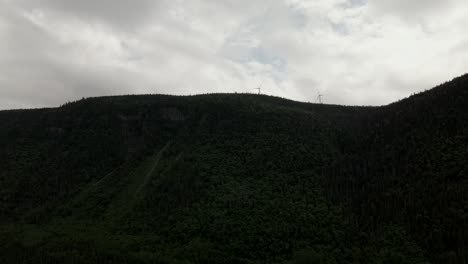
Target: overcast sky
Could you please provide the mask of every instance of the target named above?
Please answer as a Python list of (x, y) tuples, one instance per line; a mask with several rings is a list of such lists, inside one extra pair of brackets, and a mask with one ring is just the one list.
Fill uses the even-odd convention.
[(255, 92), (253, 88), (263, 83), (263, 93), (297, 100), (314, 102), (318, 93), (324, 94), (325, 103), (364, 105), (382, 105), (432, 87), (468, 71), (468, 0), (207, 0), (0, 0), (0, 109), (54, 106), (84, 97), (120, 94), (160, 93), (169, 94), (191, 94), (225, 92)]

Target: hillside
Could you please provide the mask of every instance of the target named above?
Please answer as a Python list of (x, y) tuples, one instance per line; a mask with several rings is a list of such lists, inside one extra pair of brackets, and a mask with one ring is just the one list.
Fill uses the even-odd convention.
[(0, 111), (0, 244), (0, 263), (467, 263), (468, 149), (468, 74), (435, 88), (389, 105), (380, 107), (357, 107), (301, 103), (269, 96), (245, 94), (221, 94), (190, 96), (149, 95), (90, 98), (48, 109)]

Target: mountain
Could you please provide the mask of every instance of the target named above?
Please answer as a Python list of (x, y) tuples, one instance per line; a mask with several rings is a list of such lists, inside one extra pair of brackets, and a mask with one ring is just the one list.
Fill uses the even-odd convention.
[(386, 106), (378, 107), (360, 107), (301, 103), (270, 96), (246, 94), (220, 94), (189, 96), (146, 95), (90, 98), (47, 109), (0, 111), (0, 263), (467, 263), (468, 175), (468, 74), (432, 89)]

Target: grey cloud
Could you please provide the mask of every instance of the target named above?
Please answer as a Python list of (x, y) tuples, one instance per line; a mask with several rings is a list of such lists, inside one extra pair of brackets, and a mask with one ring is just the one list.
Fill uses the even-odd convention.
[(104, 23), (112, 27), (125, 30), (136, 30), (140, 27), (145, 25), (152, 17), (156, 15), (156, 11), (164, 12), (164, 2), (160, 0), (140, 0), (136, 1), (118, 0), (81, 0), (77, 1), (73, 0), (33, 0), (29, 1), (23, 0), (19, 0), (16, 4), (24, 10), (33, 11), (42, 11), (47, 13), (51, 12), (56, 15), (78, 19), (90, 22)]
[[(0, 33), (1, 40), (0, 45), (0, 67), (1, 71), (0, 76), (0, 98), (8, 98), (13, 101), (23, 101), (23, 104), (39, 105), (42, 103), (50, 103), (43, 100), (49, 91), (47, 86), (43, 87), (43, 96), (36, 89), (40, 89), (39, 84), (48, 82), (43, 79), (43, 71), (49, 64), (47, 54), (47, 50), (55, 47), (53, 40), (45, 32), (28, 21), (12, 10), (4, 6), (0, 12), (5, 24), (5, 30)], [(31, 102), (36, 100), (39, 102)]]
[(380, 13), (387, 13), (402, 17), (406, 20), (411, 21), (419, 21), (422, 19), (433, 19), (436, 17), (446, 15), (447, 12), (455, 8), (467, 7), (466, 1), (462, 0), (446, 0), (442, 1), (438, 0), (414, 0), (410, 1), (404, 0), (394, 0), (390, 1), (386, 0), (375, 0), (373, 1), (369, 1), (370, 6)]
[(146, 93), (187, 94), (214, 92), (253, 92), (252, 88), (264, 81), (265, 93), (299, 100), (314, 101), (318, 91), (325, 94), (325, 102), (345, 104), (384, 104), (428, 88), (465, 72), (468, 67), (468, 38), (464, 32), (468, 24), (464, 11), (468, 4), (465, 0), (434, 1), (336, 0), (296, 0), (208, 1), (196, 0), (190, 1), (146, 0), (138, 1), (110, 0), (95, 1), (49, 0), (0, 0), (0, 108), (54, 106), (83, 97), (116, 94)]
[(68, 100), (73, 100), (85, 96), (101, 95), (124, 92), (123, 86), (130, 81), (128, 74), (108, 69), (100, 69), (91, 65), (81, 66), (73, 63), (66, 57), (70, 54), (66, 46), (62, 45), (46, 31), (39, 27), (23, 16), (11, 9), (4, 8), (1, 12), (2, 18), (7, 21), (6, 30), (0, 34), (1, 39), (0, 46), (0, 96), (2, 100), (0, 108), (9, 108), (14, 105), (18, 107), (31, 106), (35, 107), (46, 106), (56, 106)]

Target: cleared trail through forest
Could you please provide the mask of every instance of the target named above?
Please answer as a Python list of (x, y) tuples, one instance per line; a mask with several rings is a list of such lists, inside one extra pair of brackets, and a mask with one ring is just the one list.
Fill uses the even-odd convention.
[(148, 183), (152, 177), (154, 172), (158, 165), (162, 155), (165, 150), (169, 147), (171, 143), (169, 141), (158, 153), (155, 158), (151, 167), (148, 171), (144, 176), (137, 189), (135, 190), (133, 199), (136, 199), (142, 190)]
[(141, 194), (146, 186), (150, 181), (157, 167), (164, 152), (168, 149), (172, 142), (168, 142), (163, 148), (158, 151), (159, 152), (147, 161), (143, 162), (142, 165), (129, 175), (130, 180), (126, 188), (119, 193), (115, 199), (109, 206), (107, 210), (107, 214), (110, 219), (115, 219), (115, 216), (121, 216), (130, 211), (141, 196)]

